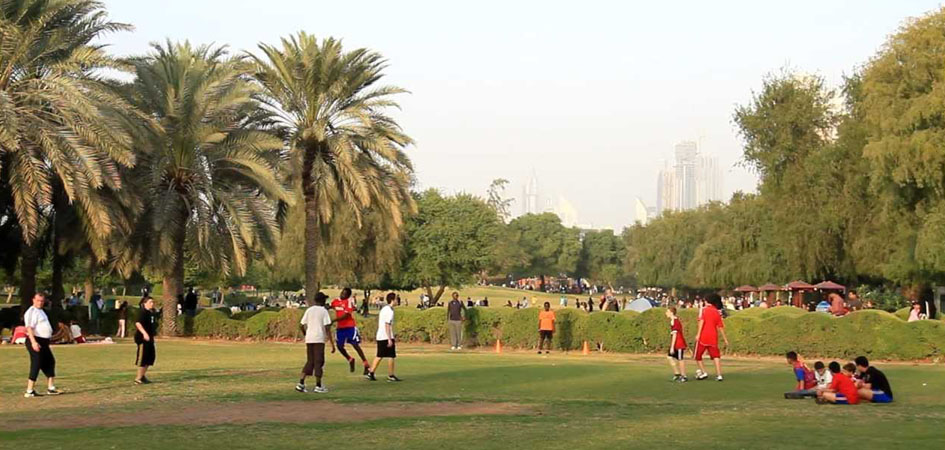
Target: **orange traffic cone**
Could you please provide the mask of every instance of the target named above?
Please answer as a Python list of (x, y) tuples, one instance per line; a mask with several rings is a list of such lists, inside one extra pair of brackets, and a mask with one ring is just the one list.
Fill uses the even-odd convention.
[(588, 343), (586, 340), (583, 343), (582, 355), (589, 355), (590, 353)]
[(502, 346), (501, 341), (502, 340), (498, 339), (497, 340), (495, 348), (495, 353), (500, 354), (502, 353)]

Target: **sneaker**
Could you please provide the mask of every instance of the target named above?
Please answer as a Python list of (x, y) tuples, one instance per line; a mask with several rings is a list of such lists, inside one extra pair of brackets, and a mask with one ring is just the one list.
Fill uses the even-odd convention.
[(450, 350), (453, 351), (455, 351), (457, 348), (455, 346), (451, 346)]
[(683, 383), (688, 382), (688, 378), (685, 376), (681, 376), (678, 381), (678, 382)]
[(719, 374), (716, 378), (716, 381), (721, 382), (723, 381), (723, 377), (720, 375)]
[(61, 394), (61, 392), (57, 390), (55, 386), (53, 386), (47, 388), (46, 395), (57, 395)]
[(363, 375), (367, 376), (370, 372), (370, 369), (366, 366), (365, 366), (363, 371)]
[(375, 374), (369, 371), (363, 376), (368, 380), (371, 381), (377, 381)]
[(550, 351), (545, 350), (547, 351), (543, 352), (547, 355), (548, 354), (550, 354)]
[(141, 385), (145, 384), (143, 379), (135, 379), (134, 382), (135, 385)]
[(26, 391), (24, 394), (24, 398), (29, 398), (40, 397), (41, 395), (36, 392), (34, 391), (36, 390), (29, 390), (31, 391)]
[(143, 384), (152, 384), (152, 382), (153, 381), (149, 380), (146, 376), (141, 379), (141, 380)]
[(304, 393), (308, 392), (304, 384), (299, 383), (299, 384), (296, 385), (295, 389), (297, 392)]
[(674, 375), (672, 381), (675, 382), (679, 381), (681, 377), (680, 375)]
[(543, 353), (541, 352), (543, 351), (539, 350), (538, 349), (537, 354), (541, 355)]
[(326, 393), (328, 392), (327, 388), (321, 386), (317, 386), (313, 388), (311, 392), (318, 393)]
[(708, 378), (708, 374), (703, 372), (697, 373), (696, 380), (699, 380), (697, 381), (705, 380)]
[(394, 375), (390, 375), (387, 377), (387, 381), (390, 382), (400, 382), (403, 380), (401, 379), (400, 379)]
[(462, 346), (458, 346), (457, 345), (456, 350), (462, 350)]
[(354, 358), (350, 358), (348, 362), (349, 362), (349, 369), (350, 373), (354, 373), (355, 369), (355, 360)]

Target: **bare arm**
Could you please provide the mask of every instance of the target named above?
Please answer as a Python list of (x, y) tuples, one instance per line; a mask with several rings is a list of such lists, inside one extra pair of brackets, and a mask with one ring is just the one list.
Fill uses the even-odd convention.
[(699, 343), (699, 338), (703, 329), (704, 323), (704, 321), (700, 319), (698, 322), (697, 334), (694, 340), (698, 346)]
[(336, 349), (335, 343), (334, 340), (333, 335), (331, 332), (331, 325), (326, 325), (325, 328), (325, 333), (328, 338), (328, 340), (331, 345), (331, 353), (335, 353)]
[(724, 327), (719, 327), (718, 330), (720, 331), (726, 346), (729, 346), (729, 341), (727, 338)]
[(385, 323), (385, 329), (388, 336), (388, 344), (392, 346), (394, 338), (391, 323)]
[(671, 337), (669, 349), (673, 351), (674, 347), (676, 341), (676, 337), (678, 333), (678, 331), (676, 330), (672, 330), (671, 333)]
[(40, 347), (38, 342), (36, 341), (33, 328), (28, 326), (29, 327), (26, 327), (28, 337), (31, 342), (31, 343), (33, 350), (37, 352), (40, 351)]

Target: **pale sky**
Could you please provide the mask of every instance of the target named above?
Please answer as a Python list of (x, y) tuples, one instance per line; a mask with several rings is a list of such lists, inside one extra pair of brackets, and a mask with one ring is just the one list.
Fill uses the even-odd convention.
[(757, 177), (737, 166), (742, 150), (731, 119), (735, 105), (746, 103), (765, 75), (785, 67), (822, 75), (834, 86), (873, 55), (905, 19), (940, 7), (941, 1), (924, 0), (796, 1), (502, 1), (482, 0), (463, 4), (448, 1), (182, 0), (105, 0), (111, 19), (135, 25), (136, 31), (107, 37), (114, 53), (122, 55), (145, 53), (149, 42), (169, 39), (229, 45), (234, 51), (255, 50), (259, 42), (275, 43), (281, 37), (302, 29), (314, 35), (340, 37), (348, 48), (369, 47), (389, 59), (387, 82), (412, 91), (399, 98), (403, 111), (396, 115), (416, 145), (409, 149), (421, 186), (484, 195), (491, 180), (501, 177), (510, 180), (509, 197), (518, 197), (533, 169), (537, 174), (542, 195), (566, 197), (577, 208), (581, 224), (619, 229), (633, 220), (633, 198), (638, 196), (649, 206), (655, 206), (657, 172), (672, 155), (673, 145), (680, 140), (701, 141), (703, 152), (717, 155), (723, 168), (725, 198), (737, 190), (753, 191)]

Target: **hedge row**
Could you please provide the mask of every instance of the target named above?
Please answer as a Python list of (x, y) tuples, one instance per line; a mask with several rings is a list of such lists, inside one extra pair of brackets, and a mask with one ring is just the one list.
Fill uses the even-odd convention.
[[(822, 313), (808, 313), (790, 306), (768, 309), (751, 309), (731, 314), (724, 322), (731, 345), (725, 350), (730, 354), (757, 355), (781, 355), (792, 349), (806, 356), (841, 357), (850, 358), (861, 355), (879, 359), (911, 360), (942, 357), (945, 352), (945, 321), (923, 321), (908, 323), (892, 314), (877, 310), (858, 311), (839, 318)], [(642, 312), (596, 312), (591, 314), (575, 309), (556, 310), (557, 327), (553, 343), (558, 350), (578, 350), (586, 340), (591, 347), (614, 352), (643, 353), (666, 352), (669, 344), (668, 322), (661, 307)], [(230, 318), (228, 310), (202, 310), (194, 319), (182, 320), (182, 328), (188, 335), (232, 339), (301, 339), (298, 323), (304, 311), (295, 309), (258, 312), (243, 320)], [(466, 346), (493, 346), (498, 338), (504, 345), (519, 348), (534, 348), (537, 344), (537, 309), (476, 308), (468, 310), (464, 336)], [(398, 308), (395, 328), (400, 341), (438, 343), (448, 342), (444, 308), (422, 309)], [(679, 312), (687, 340), (691, 340), (697, 329), (697, 312), (688, 308)], [(370, 340), (377, 326), (376, 315), (366, 318), (358, 316), (363, 337)]]

